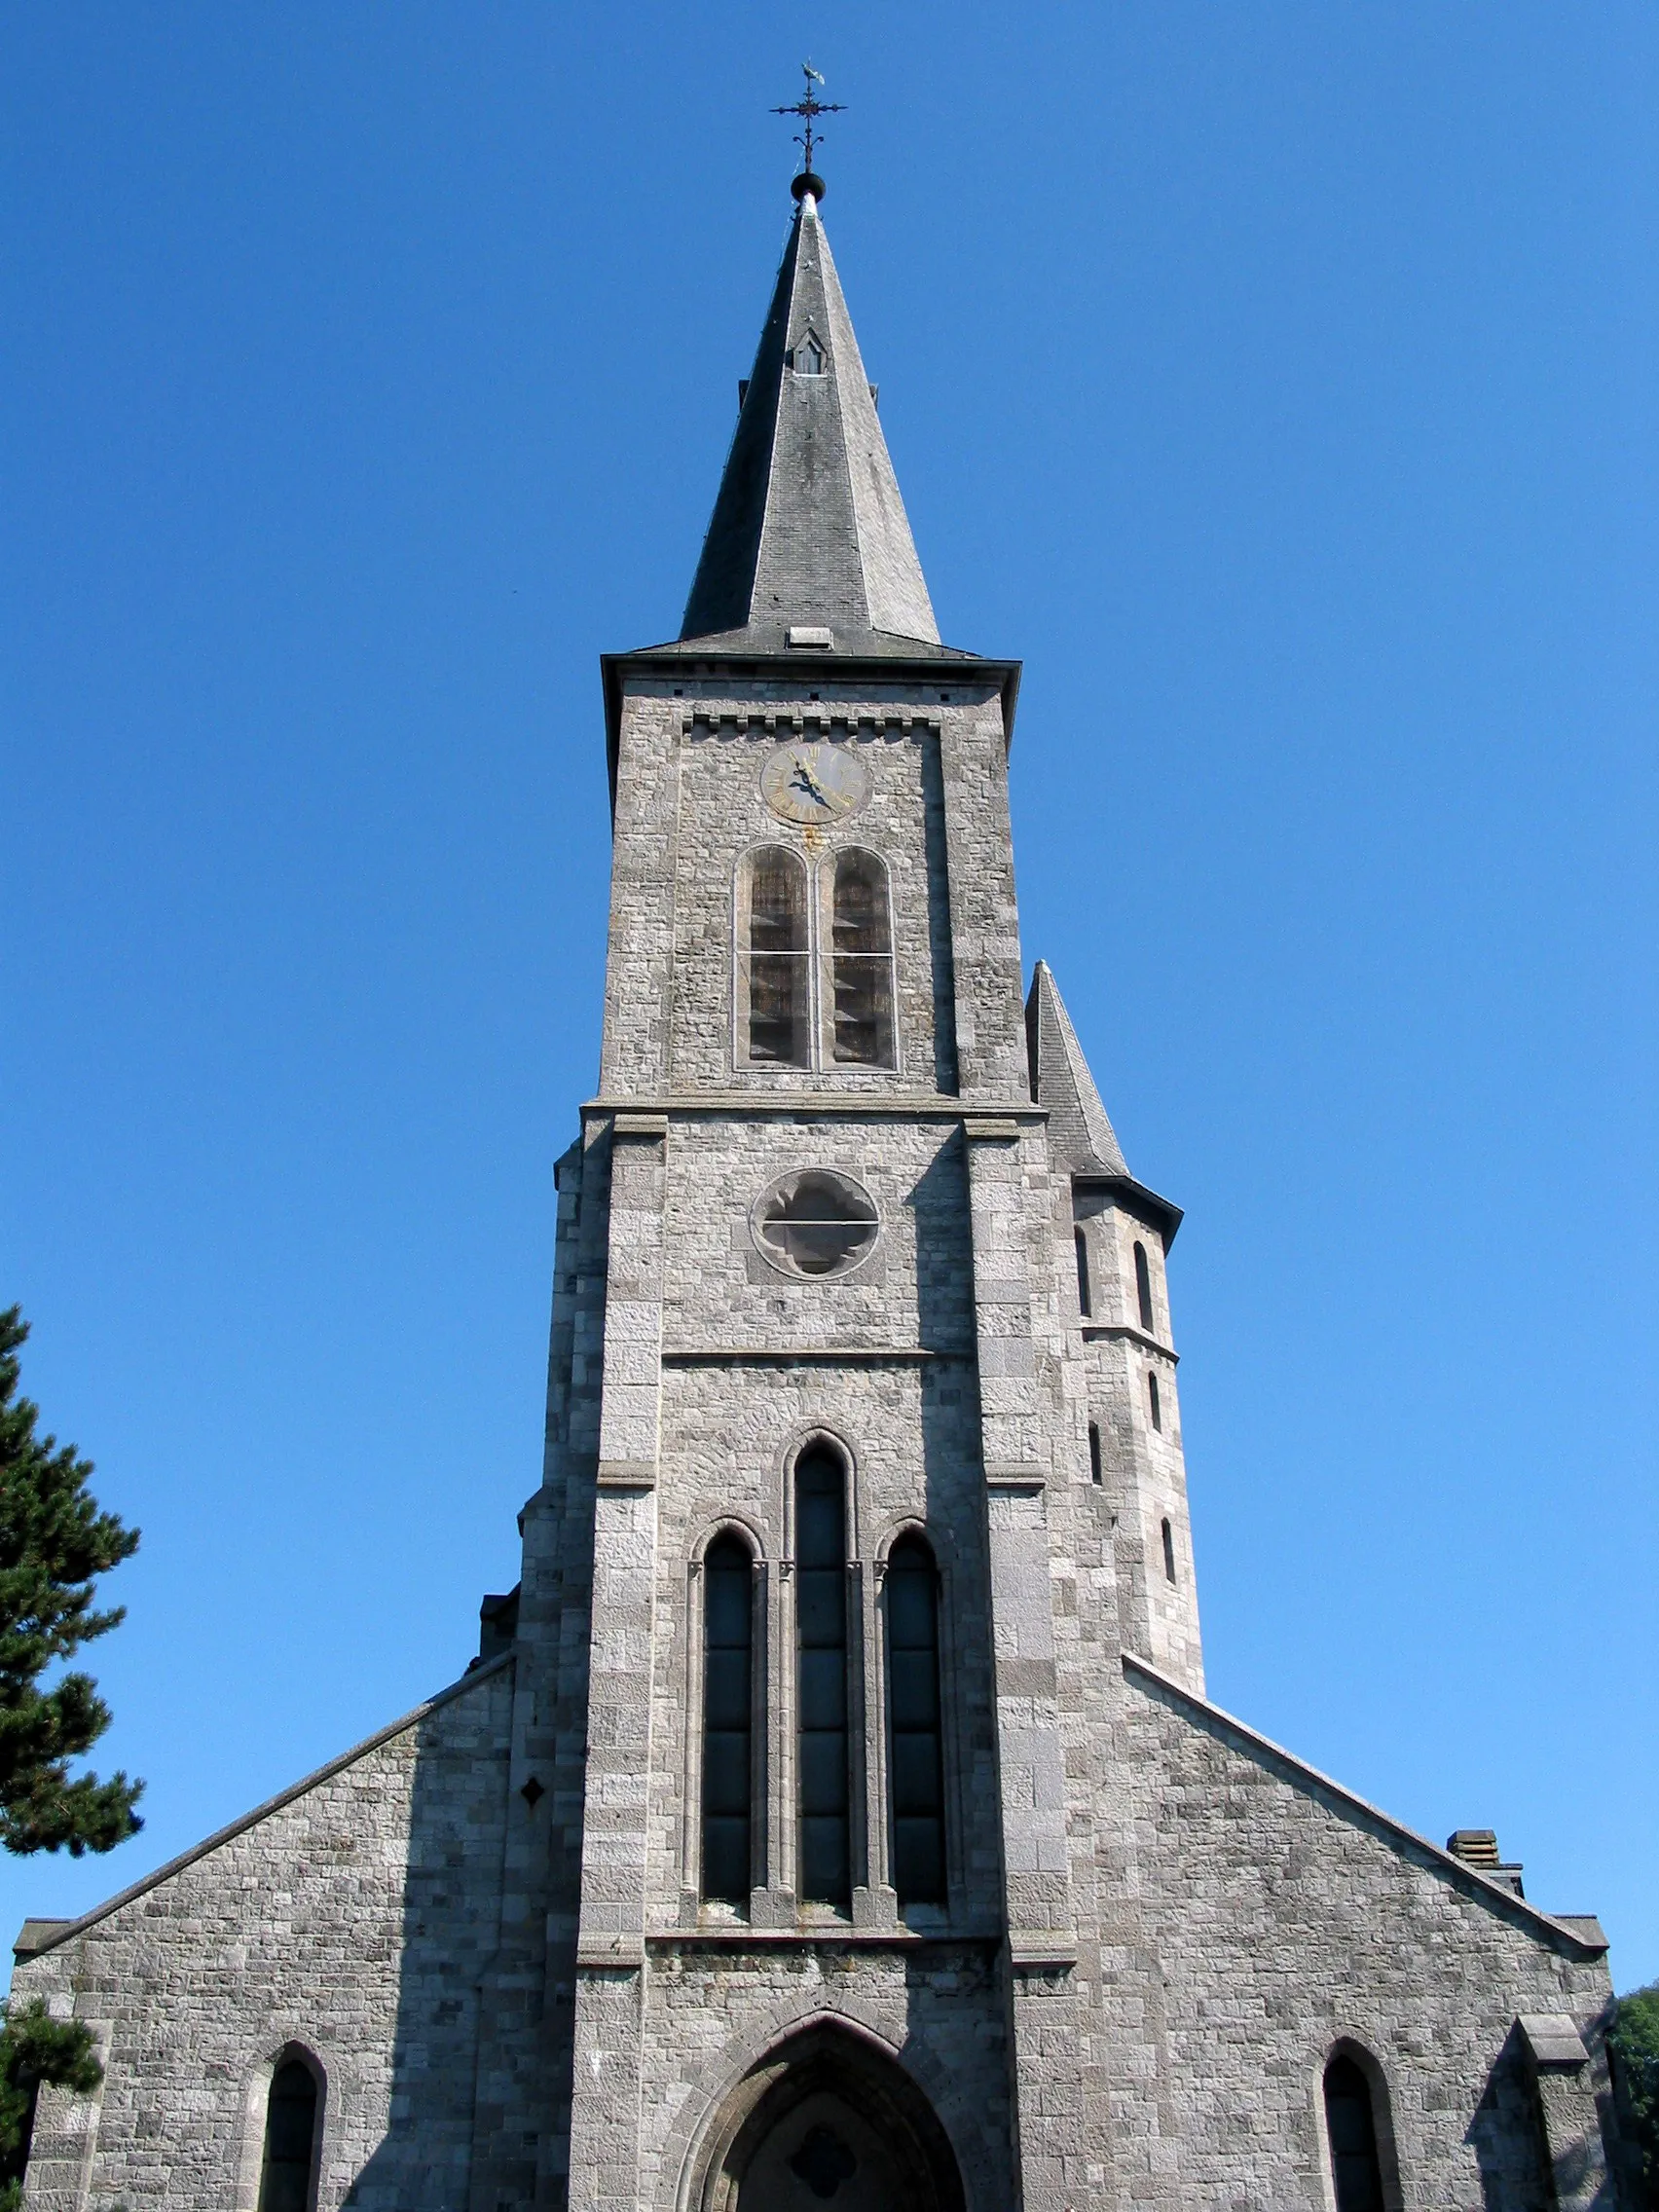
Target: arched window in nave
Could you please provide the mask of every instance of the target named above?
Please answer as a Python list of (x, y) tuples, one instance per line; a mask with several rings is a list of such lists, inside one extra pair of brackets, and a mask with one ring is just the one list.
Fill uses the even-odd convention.
[(1356, 2059), (1341, 2051), (1328, 2062), (1322, 2083), (1337, 2212), (1385, 2212), (1371, 2085)]
[(889, 1068), (896, 1066), (892, 931), (886, 867), (877, 855), (851, 849), (835, 856), (832, 895), (832, 1056), (835, 1063)]
[(900, 1904), (945, 1902), (946, 1897), (943, 1773), (940, 1671), (939, 1583), (933, 1556), (920, 1536), (906, 1534), (892, 1547), (885, 1579), (892, 1827), (892, 1877)]
[(743, 866), (738, 892), (737, 978), (739, 1048), (751, 1063), (806, 1066), (810, 1063), (809, 948), (806, 867), (800, 856), (783, 847), (766, 847), (750, 855)]
[(798, 1893), (804, 1900), (846, 1905), (851, 1899), (850, 1766), (848, 1674), (848, 1615), (845, 1515), (845, 1469), (838, 1454), (825, 1445), (803, 1452), (795, 1470), (795, 1596), (797, 1657), (797, 1799)]
[(741, 1538), (728, 1530), (710, 1546), (704, 1561), (704, 1659), (701, 1885), (703, 1899), (747, 1905), (754, 1881), (753, 1861), (754, 1581), (752, 1553)]
[(317, 2077), (310, 2065), (290, 2051), (275, 2068), (268, 2096), (258, 2212), (312, 2212), (319, 2101)]

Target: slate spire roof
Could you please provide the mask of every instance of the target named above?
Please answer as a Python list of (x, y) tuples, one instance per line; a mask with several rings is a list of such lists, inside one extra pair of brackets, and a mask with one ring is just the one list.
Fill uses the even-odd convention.
[(1051, 1142), (1056, 1156), (1073, 1176), (1127, 1177), (1128, 1169), (1050, 968), (1039, 959), (1025, 1009), (1032, 1098), (1049, 1110)]
[(1049, 1146), (1057, 1164), (1075, 1183), (1112, 1186), (1133, 1210), (1161, 1229), (1166, 1244), (1172, 1241), (1183, 1217), (1182, 1210), (1139, 1182), (1130, 1173), (1050, 968), (1042, 960), (1037, 961), (1025, 1011), (1030, 1089), (1033, 1100), (1048, 1110)]
[(718, 641), (722, 649), (769, 652), (791, 650), (790, 630), (829, 630), (833, 652), (961, 658), (942, 645), (876, 410), (812, 189), (802, 189), (682, 626), (681, 643)]

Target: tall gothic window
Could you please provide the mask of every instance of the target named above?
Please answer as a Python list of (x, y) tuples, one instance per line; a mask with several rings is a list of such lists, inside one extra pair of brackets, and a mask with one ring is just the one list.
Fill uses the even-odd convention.
[(1137, 1241), (1134, 1246), (1134, 1264), (1140, 1326), (1148, 1334), (1154, 1333), (1155, 1322), (1149, 1265), (1144, 1245)]
[(1172, 1524), (1167, 1517), (1161, 1521), (1161, 1538), (1163, 1565), (1166, 1581), (1173, 1585), (1177, 1578)]
[(740, 1537), (728, 1532), (711, 1544), (704, 1561), (705, 1632), (702, 1802), (702, 1893), (705, 1899), (746, 1905), (753, 1882), (752, 1825), (753, 1788), (754, 1613), (752, 1554)]
[(1147, 1377), (1148, 1386), (1150, 1419), (1154, 1431), (1161, 1431), (1162, 1425), (1160, 1387), (1157, 1375), (1149, 1372)]
[(781, 846), (754, 852), (746, 864), (739, 901), (740, 1026), (747, 1058), (752, 1063), (804, 1066), (810, 1063), (809, 961), (806, 867), (799, 856)]
[(1362, 2069), (1350, 2055), (1340, 2053), (1332, 2058), (1324, 2072), (1323, 2090), (1337, 2212), (1383, 2212), (1384, 2205), (1371, 2087)]
[(313, 2180), (319, 2097), (317, 2076), (303, 2058), (290, 2054), (278, 2063), (272, 2078), (268, 2101), (258, 2212), (313, 2212)]
[(891, 1069), (895, 1063), (893, 950), (887, 871), (879, 858), (865, 850), (840, 852), (834, 863), (832, 897), (832, 1056), (836, 1063)]
[(939, 1655), (939, 1590), (935, 1563), (923, 1539), (909, 1534), (893, 1546), (885, 1580), (891, 1775), (893, 1880), (900, 1905), (946, 1901), (943, 1781)]
[(795, 1468), (795, 1576), (797, 1653), (799, 1896), (805, 1900), (846, 1905), (851, 1896), (848, 1630), (845, 1518), (845, 1470), (837, 1455), (826, 1447), (814, 1447), (803, 1454)]
[(1087, 1318), (1091, 1314), (1091, 1295), (1088, 1251), (1086, 1234), (1082, 1226), (1074, 1229), (1074, 1242), (1079, 1309), (1081, 1315)]
[(1102, 1449), (1100, 1429), (1097, 1422), (1091, 1421), (1087, 1425), (1091, 1482), (1098, 1486), (1103, 1484)]

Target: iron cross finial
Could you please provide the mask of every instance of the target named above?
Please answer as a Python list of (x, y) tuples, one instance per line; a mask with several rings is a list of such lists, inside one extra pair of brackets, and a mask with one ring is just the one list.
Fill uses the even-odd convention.
[(803, 148), (802, 175), (814, 175), (814, 153), (823, 140), (813, 129), (814, 121), (822, 114), (845, 112), (842, 103), (826, 103), (816, 97), (814, 87), (824, 87), (825, 78), (807, 61), (802, 64), (805, 85), (802, 99), (792, 105), (775, 108), (772, 112), (780, 115), (800, 117), (804, 126), (804, 132), (795, 134), (795, 142)]

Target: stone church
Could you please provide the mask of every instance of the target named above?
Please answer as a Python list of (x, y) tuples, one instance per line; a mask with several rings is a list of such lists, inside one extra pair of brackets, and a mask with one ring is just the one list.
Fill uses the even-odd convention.
[(544, 1476), (522, 1511), (522, 1584), (483, 1603), (481, 1656), (450, 1688), (92, 1913), (23, 1927), (13, 1988), (90, 2023), (106, 2068), (97, 2093), (42, 2095), (24, 2201), (37, 2212), (503, 2212), (567, 2205), (601, 2212), (1572, 2212), (1617, 2205), (1621, 2163), (1601, 2030), (1610, 1983), (1597, 1921), (1539, 1909), (1485, 1832), (1428, 1842), (1206, 1700), (1167, 1269), (1181, 1212), (1131, 1173), (1049, 970), (1024, 986), (1007, 786), (1020, 666), (943, 645), (807, 170), (677, 641), (602, 659), (615, 845), (600, 1084), (559, 1166)]

